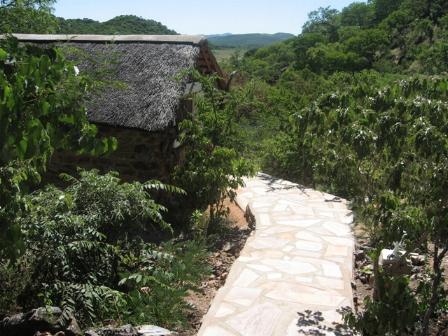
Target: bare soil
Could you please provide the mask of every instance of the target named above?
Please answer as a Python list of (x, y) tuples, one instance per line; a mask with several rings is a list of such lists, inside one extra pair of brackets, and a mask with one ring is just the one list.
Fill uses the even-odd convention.
[(179, 336), (192, 336), (197, 334), (202, 322), (202, 318), (207, 312), (218, 289), (223, 286), (227, 277), (231, 267), (239, 255), (244, 246), (246, 241), (253, 229), (248, 223), (244, 212), (234, 203), (227, 200), (225, 204), (229, 209), (229, 214), (226, 221), (216, 234), (212, 234), (211, 238), (210, 255), (208, 259), (209, 263), (213, 270), (211, 276), (203, 281), (199, 292), (191, 292), (187, 299), (187, 301), (193, 309), (189, 317), (189, 322), (192, 329), (180, 333)]

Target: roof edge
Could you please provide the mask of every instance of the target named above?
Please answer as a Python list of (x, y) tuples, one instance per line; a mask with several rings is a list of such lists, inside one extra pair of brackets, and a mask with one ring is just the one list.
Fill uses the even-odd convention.
[[(66, 42), (88, 42), (92, 43), (99, 42), (99, 43), (106, 42), (130, 43), (134, 42), (149, 43), (165, 43), (178, 44), (201, 45), (207, 43), (207, 40), (205, 36), (197, 35), (199, 36), (193, 35), (94, 35), (72, 34), (11, 34), (20, 41), (31, 42), (53, 42), (57, 41)], [(0, 35), (0, 39), (4, 38), (7, 35)]]

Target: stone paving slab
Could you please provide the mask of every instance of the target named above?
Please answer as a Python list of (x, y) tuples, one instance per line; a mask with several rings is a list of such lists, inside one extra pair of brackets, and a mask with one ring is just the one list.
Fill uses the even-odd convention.
[[(256, 178), (246, 179), (246, 186), (238, 191), (237, 202), (242, 209), (249, 207), (256, 220), (256, 229), (248, 240), (239, 257), (232, 267), (225, 284), (217, 293), (199, 331), (198, 336), (275, 336), (304, 335), (297, 324), (298, 320), (298, 313), (308, 310), (322, 313), (324, 325), (330, 326), (341, 321), (338, 309), (344, 307), (353, 307), (351, 287), (354, 243), (351, 225), (353, 221), (352, 213), (347, 209), (347, 202), (332, 195), (305, 188), (290, 182), (273, 178), (265, 174), (258, 174)], [(324, 331), (322, 335), (333, 335), (333, 332)]]

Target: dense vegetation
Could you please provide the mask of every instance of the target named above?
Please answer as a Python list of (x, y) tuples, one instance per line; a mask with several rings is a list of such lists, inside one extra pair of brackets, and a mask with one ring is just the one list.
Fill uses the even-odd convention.
[(73, 34), (108, 34), (112, 35), (125, 34), (172, 35), (177, 33), (173, 30), (169, 29), (161, 23), (154, 20), (146, 19), (133, 15), (121, 15), (104, 22), (100, 22), (89, 19), (69, 19), (59, 18), (53, 15), (51, 6), (54, 4), (55, 0), (45, 0), (41, 1), (29, 0), (0, 0), (0, 33), (50, 33)]
[[(373, 263), (374, 291), (365, 301), (365, 311), (345, 313), (346, 326), (366, 336), (403, 335), (428, 335), (437, 320), (447, 314), (448, 306), (443, 263), (448, 253), (448, 34), (448, 3), (444, 0), (373, 0), (366, 3), (354, 3), (340, 11), (325, 7), (312, 12), (300, 35), (273, 46), (251, 50), (242, 57), (234, 55), (224, 66), (228, 71), (237, 71), (230, 93), (217, 91), (212, 80), (193, 73), (186, 74), (202, 84), (204, 94), (196, 97), (197, 113), (181, 123), (182, 139), (190, 147), (185, 164), (174, 171), (173, 182), (184, 190), (151, 181), (145, 184), (123, 183), (113, 173), (102, 176), (94, 172), (82, 172), (79, 178), (66, 177), (67, 189), (38, 184), (52, 151), (60, 147), (99, 155), (114, 149), (114, 139), (97, 139), (95, 127), (86, 122), (83, 106), (84, 93), (92, 84), (91, 79), (76, 75), (73, 66), (56, 50), (19, 47), (13, 40), (3, 41), (0, 50), (0, 224), (8, 236), (1, 257), (0, 314), (38, 305), (59, 305), (76, 315), (85, 325), (101, 322), (106, 315), (121, 321), (141, 322), (142, 316), (167, 326), (183, 324), (187, 310), (183, 298), (207, 270), (204, 260), (206, 235), (224, 213), (222, 198), (234, 196), (233, 189), (242, 183), (241, 176), (254, 172), (253, 162), (266, 172), (351, 199), (357, 221), (369, 232), (369, 257)], [(181, 194), (179, 210), (186, 206), (191, 217), (185, 219), (184, 236), (193, 240), (153, 245), (133, 236), (136, 231), (151, 235), (150, 227), (169, 231), (170, 227), (163, 219), (164, 207), (155, 202), (151, 192), (155, 189)], [(7, 19), (1, 25), (4, 32), (22, 26), (24, 31), (49, 32), (59, 29), (48, 8), (52, 1), (3, 1), (0, 9)], [(407, 254), (418, 250), (431, 256), (423, 275), (412, 288), (408, 274), (388, 274), (379, 265), (379, 251), (402, 239)], [(24, 23), (34, 16), (40, 16), (29, 28)], [(41, 264), (46, 272), (37, 272)], [(117, 195), (111, 200), (103, 195)], [(203, 214), (208, 209), (210, 221)]]
[[(446, 73), (448, 61), (448, 3), (444, 1), (415, 0), (389, 1), (376, 0), (365, 3), (354, 3), (340, 11), (329, 8), (321, 8), (311, 14), (300, 35), (275, 46), (251, 50), (242, 57), (234, 56), (225, 65), (229, 71), (237, 70), (239, 75), (234, 81), (233, 93), (243, 97), (237, 111), (245, 156), (256, 159), (266, 172), (351, 199), (358, 223), (363, 224), (369, 233), (375, 283), (372, 297), (365, 300), (366, 311), (345, 315), (348, 326), (366, 335), (394, 335), (411, 334), (428, 335), (431, 322), (447, 313), (446, 291), (442, 263), (448, 252), (447, 202), (446, 197), (448, 150), (448, 78)], [(416, 289), (410, 287), (408, 274), (389, 275), (379, 267), (379, 253), (384, 248), (390, 248), (403, 237), (404, 247), (408, 253), (418, 250), (427, 252), (433, 260)]]
[[(96, 171), (81, 171), (75, 176), (62, 175), (57, 187), (43, 179), (50, 159), (56, 150), (66, 150), (85, 155), (107, 155), (117, 147), (115, 138), (98, 138), (96, 126), (88, 122), (84, 105), (86, 96), (95, 94), (95, 89), (109, 84), (94, 74), (80, 74), (74, 63), (66, 59), (63, 52), (57, 48), (19, 44), (12, 36), (0, 41), (0, 319), (7, 315), (35, 308), (56, 306), (62, 308), (62, 317), (67, 321), (75, 317), (82, 327), (96, 326), (112, 320), (117, 324), (133, 323), (138, 324), (152, 323), (179, 330), (189, 328), (187, 316), (193, 310), (184, 297), (196, 289), (211, 270), (207, 263), (209, 223), (219, 224), (226, 212), (222, 205), (224, 197), (233, 196), (232, 189), (242, 184), (242, 176), (253, 172), (253, 166), (239, 158), (228, 142), (224, 142), (223, 123), (231, 118), (225, 92), (220, 94), (210, 81), (195, 74), (207, 89), (207, 97), (198, 96), (199, 113), (182, 125), (185, 133), (182, 140), (193, 148), (184, 166), (177, 169), (174, 181), (185, 190), (155, 181), (124, 183), (115, 172), (101, 175)], [(2, 31), (51, 32), (59, 29), (49, 9), (53, 1), (1, 1)], [(169, 209), (154, 199), (160, 199), (161, 194), (180, 196), (180, 204), (173, 211), (182, 215), (177, 232), (165, 219)], [(201, 162), (204, 157), (208, 158), (197, 172), (193, 163)], [(222, 100), (219, 105), (212, 97), (218, 96)], [(169, 237), (162, 242), (160, 236)], [(33, 17), (40, 19), (31, 23)]]
[(71, 34), (98, 34), (119, 35), (134, 34), (157, 35), (172, 35), (177, 33), (173, 30), (169, 30), (166, 26), (159, 22), (142, 18), (134, 15), (121, 15), (104, 22), (100, 22), (89, 19), (68, 19), (58, 18), (59, 27), (57, 31), (58, 33)]
[[(62, 190), (40, 182), (49, 159), (55, 150), (62, 149), (93, 155), (105, 154), (116, 147), (116, 139), (100, 139), (96, 137), (96, 127), (88, 122), (84, 107), (84, 96), (90, 87), (91, 79), (77, 74), (74, 65), (66, 60), (57, 49), (44, 49), (19, 45), (13, 38), (0, 42), (0, 75), (1, 87), (0, 118), (1, 122), (0, 197), (1, 252), (0, 259), (0, 315), (18, 310), (56, 304), (64, 309), (64, 314), (74, 314), (83, 325), (90, 325), (111, 317), (119, 320), (144, 322), (142, 318), (169, 326), (175, 326), (185, 320), (186, 307), (182, 298), (207, 271), (204, 263), (205, 247), (201, 242), (172, 243), (162, 246), (149, 245), (141, 238), (149, 235), (156, 229), (172, 232), (170, 225), (163, 220), (164, 207), (153, 200), (152, 191), (184, 193), (179, 189), (156, 182), (125, 184), (115, 174), (99, 175), (95, 172), (81, 172), (79, 178), (64, 176), (66, 188)], [(152, 287), (151, 292), (140, 292), (143, 287)], [(161, 301), (160, 297), (171, 297)]]

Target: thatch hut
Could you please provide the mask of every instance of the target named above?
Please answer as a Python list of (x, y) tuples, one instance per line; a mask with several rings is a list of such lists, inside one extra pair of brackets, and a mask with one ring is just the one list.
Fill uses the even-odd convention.
[(41, 35), (15, 34), (21, 42), (68, 47), (75, 51), (70, 53), (78, 62), (80, 71), (96, 71), (100, 65), (106, 65), (108, 77), (119, 84), (110, 86), (88, 100), (87, 111), (89, 120), (97, 125), (101, 136), (114, 136), (118, 141), (118, 150), (106, 157), (81, 157), (68, 153), (57, 153), (53, 156), (50, 166), (50, 172), (72, 172), (78, 166), (85, 168), (97, 168), (103, 171), (116, 170), (126, 180), (142, 180), (157, 178), (166, 181), (173, 168), (182, 157), (182, 149), (177, 145), (178, 133), (177, 126), (187, 113), (192, 113), (193, 105), (187, 95), (194, 85), (186, 80), (175, 79), (181, 72), (194, 67), (204, 74), (214, 74), (223, 75), (209, 47), (206, 39), (202, 37), (181, 35), (169, 35), (163, 36), (141, 35), (112, 36), (104, 35)]

